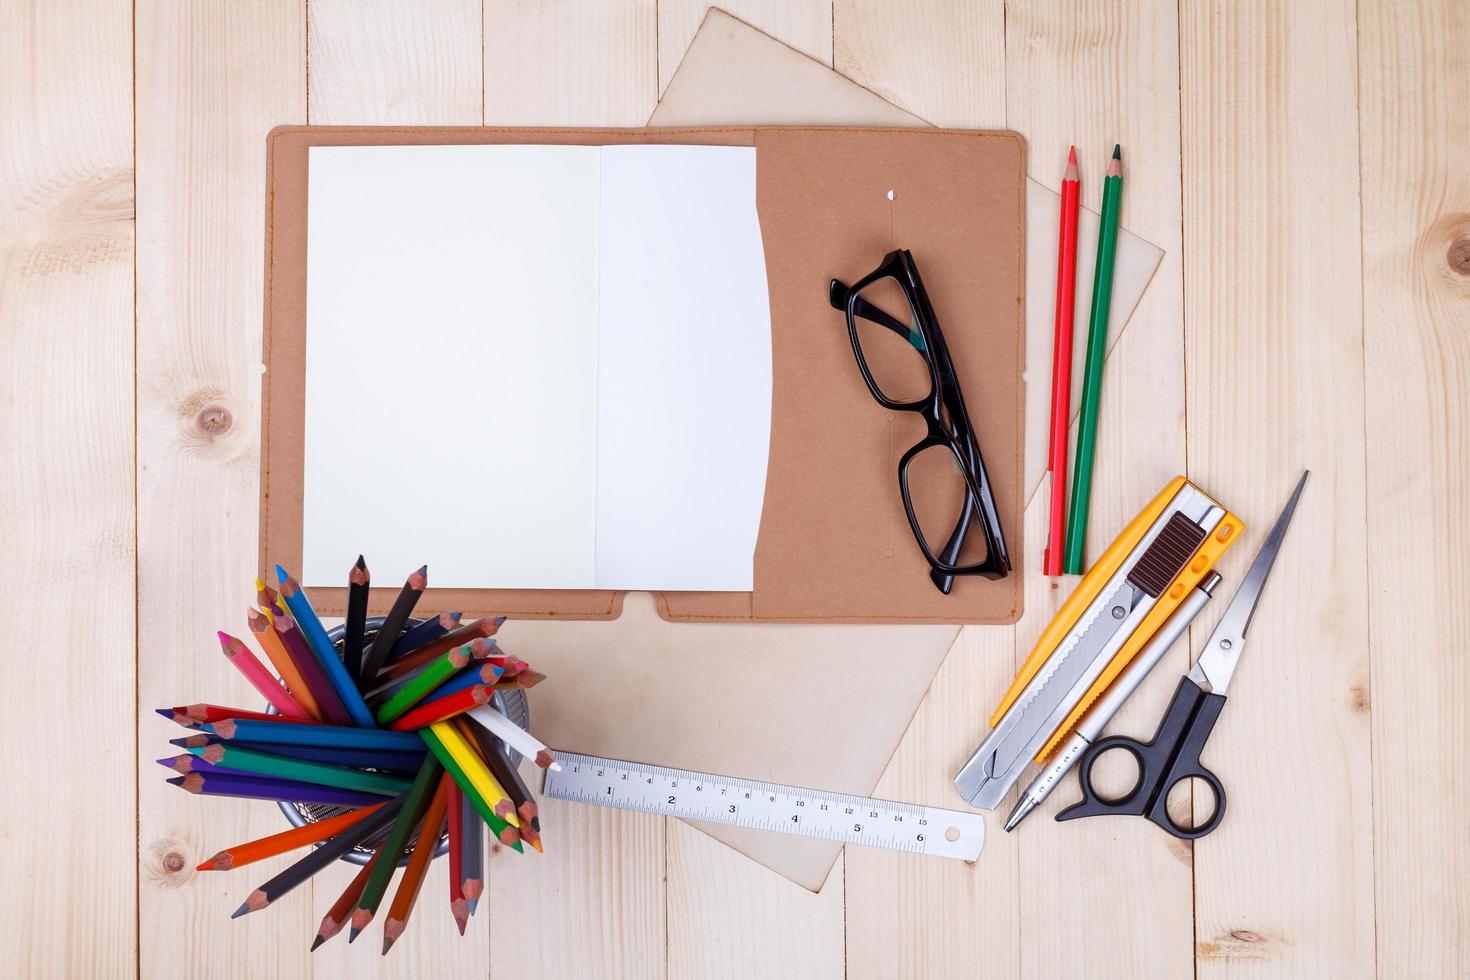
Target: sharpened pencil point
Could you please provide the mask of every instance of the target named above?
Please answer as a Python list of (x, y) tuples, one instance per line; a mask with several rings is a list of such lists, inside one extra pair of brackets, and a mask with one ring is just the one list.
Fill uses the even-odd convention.
[(355, 565), (356, 568), (364, 570), (366, 569), (365, 560), (363, 555), (360, 553), (356, 560)]
[(275, 568), (279, 583), (285, 583), (288, 577), (286, 570), (278, 563)]
[(1080, 172), (1076, 160), (1076, 154), (1075, 145), (1070, 149), (1064, 175), (1064, 182), (1075, 181), (1080, 180)]
[(250, 910), (247, 902), (238, 907), (231, 915), (232, 919), (240, 917), (248, 913)]
[(1121, 159), (1121, 149), (1120, 144), (1116, 144), (1112, 155), (1113, 159)]
[(326, 941), (326, 937), (318, 934), (315, 938), (309, 950), (313, 952), (316, 950)]
[(172, 720), (175, 713), (171, 709), (161, 708), (155, 708), (156, 713), (165, 718)]
[(381, 949), (381, 955), (386, 955), (392, 947), (394, 940), (385, 937)]
[(474, 915), (478, 904), (478, 899), (466, 899), (466, 905), (469, 915)]
[(349, 944), (355, 941), (355, 940), (362, 931), (355, 927), (350, 927), (348, 939)]

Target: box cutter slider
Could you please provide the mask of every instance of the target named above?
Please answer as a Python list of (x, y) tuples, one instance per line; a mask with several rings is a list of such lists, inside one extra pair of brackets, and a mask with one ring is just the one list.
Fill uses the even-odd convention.
[(1070, 731), (1087, 708), (1112, 682), (1149, 638), (1211, 568), (1218, 557), (1240, 535), (1241, 521), (1184, 478), (1178, 476), (1136, 517), (1091, 568), (1043, 634), (991, 720), (991, 732), (956, 777), (955, 784), (965, 800), (982, 809), (996, 809), (1032, 760), (1041, 761)]

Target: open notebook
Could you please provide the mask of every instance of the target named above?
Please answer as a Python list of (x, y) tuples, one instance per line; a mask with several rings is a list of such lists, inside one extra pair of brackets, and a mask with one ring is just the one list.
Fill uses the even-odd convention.
[(753, 147), (676, 145), (312, 146), (309, 158), (303, 584), (339, 584), (344, 554), (368, 553), (377, 568), (431, 567), (435, 587), (750, 591), (764, 493), (771, 424), (771, 330), (765, 263), (756, 206), (756, 151)]

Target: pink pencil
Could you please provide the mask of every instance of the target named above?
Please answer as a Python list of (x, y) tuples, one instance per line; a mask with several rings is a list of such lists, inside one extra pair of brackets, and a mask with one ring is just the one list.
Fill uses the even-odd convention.
[(308, 721), (313, 719), (296, 699), (267, 671), (251, 651), (238, 639), (219, 630), (218, 635), (223, 651), (227, 658), (245, 677), (283, 716)]

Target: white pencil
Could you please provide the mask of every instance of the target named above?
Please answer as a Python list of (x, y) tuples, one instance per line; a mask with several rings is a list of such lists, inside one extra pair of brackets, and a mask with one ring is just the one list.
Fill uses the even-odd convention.
[(483, 705), (470, 711), (469, 716), (508, 745), (522, 754), (532, 758), (539, 767), (561, 772), (562, 767), (548, 747), (526, 731), (518, 726), (491, 705)]

